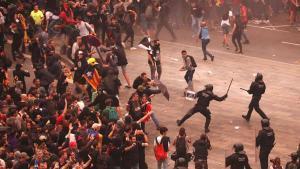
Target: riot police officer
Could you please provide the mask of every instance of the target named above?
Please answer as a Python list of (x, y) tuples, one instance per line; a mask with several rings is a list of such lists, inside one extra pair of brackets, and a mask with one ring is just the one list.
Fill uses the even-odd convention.
[(247, 90), (248, 93), (253, 95), (252, 98), (252, 99), (249, 105), (249, 109), (247, 115), (242, 115), (242, 116), (245, 120), (249, 121), (253, 110), (254, 108), (258, 114), (264, 119), (268, 119), (268, 118), (262, 110), (260, 109), (259, 102), (262, 96), (263, 93), (264, 95), (266, 88), (266, 86), (263, 80), (263, 76), (261, 73), (257, 73), (255, 80), (251, 85), (249, 90)]
[(205, 84), (205, 89), (196, 93), (195, 98), (198, 98), (198, 100), (194, 107), (188, 111), (186, 115), (180, 120), (177, 120), (177, 124), (178, 126), (182, 125), (185, 121), (197, 112), (200, 112), (206, 118), (205, 127), (205, 131), (206, 133), (209, 132), (209, 125), (211, 121), (211, 113), (208, 107), (211, 100), (222, 101), (226, 99), (227, 98), (227, 94), (221, 97), (218, 96), (213, 93), (213, 85), (211, 84), (207, 84), (206, 86)]
[(275, 138), (275, 134), (273, 130), (270, 126), (270, 123), (268, 119), (262, 119), (261, 122), (262, 126), (262, 130), (260, 130), (257, 137), (256, 138), (256, 147), (260, 147), (259, 160), (260, 158), (261, 169), (268, 169), (268, 158), (271, 151), (274, 146)]
[(236, 145), (235, 143), (233, 147), (235, 151), (236, 152), (231, 155), (227, 157), (226, 156), (225, 163), (226, 167), (230, 166), (230, 169), (251, 169), (251, 168), (248, 161), (248, 157), (245, 151), (244, 152), (244, 148), (243, 144), (237, 143)]

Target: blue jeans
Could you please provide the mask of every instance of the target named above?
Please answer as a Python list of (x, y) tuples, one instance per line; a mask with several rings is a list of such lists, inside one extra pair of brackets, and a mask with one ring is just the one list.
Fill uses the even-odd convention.
[(166, 160), (161, 160), (157, 161), (157, 169), (168, 169), (168, 159), (164, 159)]
[(200, 31), (200, 27), (201, 29), (200, 24), (201, 23), (203, 18), (201, 16), (200, 18), (196, 17), (195, 18), (192, 14), (192, 30), (194, 35), (198, 35)]

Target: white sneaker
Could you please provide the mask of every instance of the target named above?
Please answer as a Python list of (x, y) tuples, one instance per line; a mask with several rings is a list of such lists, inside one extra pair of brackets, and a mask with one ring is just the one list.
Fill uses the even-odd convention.
[(270, 20), (264, 20), (265, 25), (266, 24), (269, 24), (270, 22)]
[(138, 48), (132, 47), (131, 46), (130, 50), (136, 50)]

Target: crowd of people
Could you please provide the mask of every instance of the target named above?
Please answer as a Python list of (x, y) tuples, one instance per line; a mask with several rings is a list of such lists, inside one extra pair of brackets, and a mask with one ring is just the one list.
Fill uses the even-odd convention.
[[(228, 48), (229, 44), (228, 36), (230, 28), (233, 22), (233, 31), (232, 40), (238, 53), (242, 53), (241, 37), (245, 39), (244, 43), (250, 43), (244, 31), (249, 18), (255, 18), (260, 21), (268, 22), (271, 15), (270, 9), (277, 13), (289, 3), (291, 23), (295, 22), (298, 5), (298, 0), (281, 1), (277, 0), (240, 1), (176, 0), (41, 0), (9, 0), (0, 2), (0, 148), (0, 168), (25, 169), (29, 168), (38, 169), (65, 169), (72, 168), (81, 169), (85, 168), (98, 169), (143, 169), (152, 168), (147, 165), (145, 152), (148, 145), (153, 145), (157, 163), (157, 168), (169, 168), (169, 158), (175, 161), (175, 168), (188, 168), (188, 162), (193, 159), (197, 168), (207, 168), (208, 151), (212, 148), (208, 136), (203, 134), (193, 142), (189, 139), (184, 128), (180, 128), (179, 133), (173, 143), (177, 151), (168, 157), (171, 141), (167, 134), (168, 128), (161, 125), (159, 119), (153, 111), (151, 99), (162, 91), (158, 86), (162, 72), (160, 58), (160, 50), (158, 38), (161, 29), (165, 27), (169, 32), (173, 41), (178, 41), (175, 30), (189, 24), (194, 36), (202, 40), (202, 48), (205, 61), (209, 55), (212, 62), (215, 57), (205, 49), (209, 42), (208, 28), (214, 29), (220, 20), (224, 36), (224, 46)], [(138, 29), (144, 36), (153, 38), (148, 49), (148, 61), (151, 73), (150, 79), (145, 71), (132, 82), (129, 77), (126, 68), (127, 63), (126, 52), (127, 48), (134, 50), (135, 33)], [(235, 153), (226, 159), (226, 165), (233, 169), (250, 168), (242, 144), (234, 144)], [(182, 56), (185, 61), (185, 65), (182, 69), (187, 71), (185, 78), (189, 89), (193, 90), (192, 78), (197, 66), (195, 60), (183, 49)], [(119, 66), (126, 82), (126, 88), (135, 90), (128, 100), (125, 113), (120, 107), (119, 90), (122, 85), (119, 79)], [(146, 125), (151, 118), (160, 134), (152, 142), (148, 137)], [(291, 154), (291, 161), (287, 165), (286, 169), (299, 169), (300, 148), (297, 153)], [(29, 52), (33, 72), (25, 70), (26, 56)], [(267, 158), (267, 163), (262, 163), (262, 169), (268, 169), (268, 158), (262, 153), (263, 162)], [(71, 67), (63, 62), (64, 54), (72, 62)], [(273, 169), (278, 168), (279, 158), (273, 160)], [(264, 138), (258, 137), (257, 146), (265, 146), (261, 142)], [(227, 95), (213, 98), (220, 101), (226, 99)], [(192, 115), (194, 111), (184, 119), (178, 122), (178, 126)], [(207, 116), (206, 133), (211, 118)], [(194, 148), (193, 154), (188, 152), (192, 144)], [(8, 74), (9, 68), (13, 69), (12, 75)], [(32, 83), (28, 81), (28, 77), (33, 77)], [(252, 110), (246, 118), (250, 118)]]

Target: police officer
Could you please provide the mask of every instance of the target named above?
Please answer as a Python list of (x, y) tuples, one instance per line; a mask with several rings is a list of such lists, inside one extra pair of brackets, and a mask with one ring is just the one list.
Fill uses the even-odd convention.
[(260, 147), (260, 152), (259, 157), (261, 165), (261, 169), (268, 169), (268, 158), (271, 151), (274, 146), (275, 139), (275, 135), (273, 130), (274, 129), (270, 128), (270, 123), (268, 119), (262, 119), (261, 122), (262, 126), (262, 130), (260, 130), (257, 137), (256, 138), (256, 147)]
[(265, 84), (263, 80), (263, 76), (261, 73), (257, 73), (255, 80), (251, 85), (249, 90), (247, 90), (248, 93), (253, 95), (252, 98), (252, 99), (249, 105), (249, 109), (247, 115), (242, 115), (243, 118), (248, 121), (250, 120), (251, 114), (254, 108), (260, 116), (264, 119), (268, 119), (268, 118), (262, 110), (260, 109), (259, 102), (261, 98), (262, 94), (264, 94), (266, 89), (266, 88)]
[(207, 161), (208, 157), (208, 150), (210, 150), (212, 149), (209, 138), (204, 134), (203, 134), (199, 137), (201, 138), (197, 140), (193, 143), (194, 151), (194, 155), (195, 169), (208, 169), (208, 165)]
[(248, 157), (245, 151), (244, 152), (244, 148), (243, 144), (237, 143), (238, 144), (234, 144), (233, 148), (234, 148), (235, 153), (227, 157), (226, 156), (225, 163), (226, 167), (230, 166), (230, 169), (251, 169), (251, 168), (248, 161)]
[(150, 67), (151, 77), (152, 81), (153, 79), (154, 81), (155, 77), (156, 70), (158, 75), (157, 77), (159, 81), (162, 73), (161, 61), (160, 48), (159, 40), (153, 40), (155, 41), (151, 41), (151, 45), (150, 46), (151, 50), (148, 50), (148, 63)]
[(185, 121), (197, 112), (200, 112), (206, 118), (205, 127), (205, 131), (206, 133), (209, 132), (209, 126), (211, 119), (211, 113), (208, 107), (211, 100), (223, 101), (224, 100), (227, 98), (227, 94), (221, 97), (218, 96), (213, 93), (213, 85), (211, 84), (207, 84), (206, 86), (205, 84), (205, 89), (196, 93), (195, 97), (199, 99), (198, 100), (194, 107), (188, 111), (186, 115), (180, 120), (177, 120), (177, 124), (178, 126), (182, 125)]

